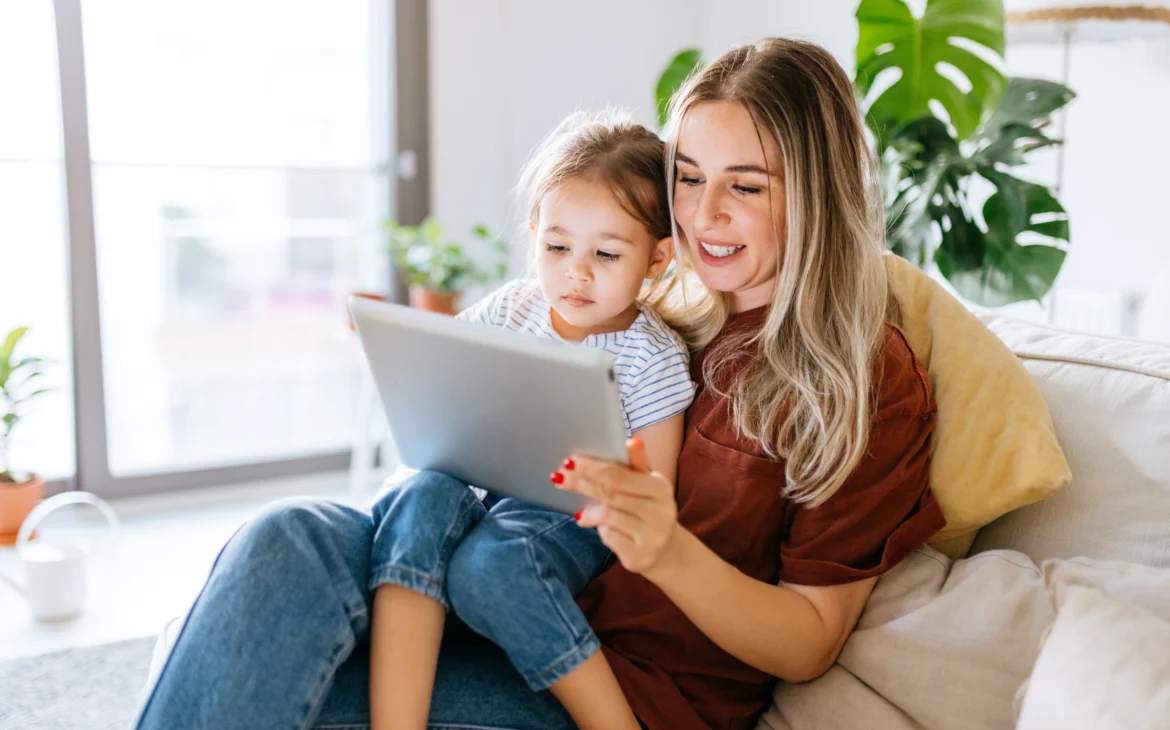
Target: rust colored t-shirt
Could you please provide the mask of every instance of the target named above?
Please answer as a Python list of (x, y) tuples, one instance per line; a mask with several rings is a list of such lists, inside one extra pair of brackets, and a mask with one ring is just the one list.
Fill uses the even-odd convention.
[[(685, 438), (679, 461), (677, 493), (679, 523), (725, 560), (750, 577), (773, 584), (836, 585), (883, 574), (912, 552), (945, 524), (928, 484), (929, 443), (937, 412), (925, 371), (916, 361), (900, 329), (886, 327), (878, 399), (867, 454), (843, 487), (818, 508), (805, 508), (780, 495), (785, 481), (785, 462), (768, 458), (757, 443), (739, 437), (730, 421), (729, 404), (701, 381), (702, 354), (693, 358), (692, 369), (700, 388), (686, 418)], [(770, 701), (774, 678), (740, 661), (709, 640), (653, 583), (615, 564), (589, 584), (578, 598), (635, 713), (650, 730), (750, 730)], [(730, 334), (761, 326), (766, 312), (762, 307), (735, 316), (711, 347)], [(747, 354), (734, 360), (717, 377), (732, 376), (751, 361)]]

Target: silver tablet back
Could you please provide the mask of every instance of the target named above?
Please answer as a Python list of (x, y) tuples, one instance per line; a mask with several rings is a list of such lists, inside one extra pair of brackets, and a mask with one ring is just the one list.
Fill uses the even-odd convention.
[(613, 377), (612, 355), (600, 349), (544, 339), (499, 328), (487, 327), (401, 306), (351, 297), (350, 309), (374, 378), (399, 455), (408, 467), (444, 472), (467, 483), (571, 514), (583, 504), (580, 497), (554, 489), (548, 478), (570, 453), (581, 453), (627, 464), (624, 427), (618, 386)]

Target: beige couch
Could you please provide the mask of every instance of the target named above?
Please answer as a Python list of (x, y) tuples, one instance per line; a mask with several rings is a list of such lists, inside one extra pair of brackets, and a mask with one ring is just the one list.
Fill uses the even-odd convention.
[(982, 319), (1023, 361), (1044, 394), (1074, 475), (1071, 486), (1051, 499), (1011, 513), (981, 531), (968, 557), (954, 562), (927, 546), (880, 580), (836, 666), (820, 679), (803, 685), (781, 685), (758, 730), (865, 728), (969, 730), (1067, 728), (1170, 728), (1170, 346), (1072, 334), (988, 313)]
[[(1025, 363), (1046, 399), (1074, 475), (1071, 486), (1053, 498), (1012, 513), (982, 530), (968, 558), (954, 561), (925, 546), (880, 580), (857, 627), (834, 668), (810, 684), (777, 686), (776, 703), (765, 715), (757, 730), (906, 729), (974, 730), (1062, 728), (1149, 730), (1170, 727), (1170, 347), (1068, 333), (995, 315), (981, 318)], [(178, 629), (177, 621), (160, 641), (153, 668), (156, 672)]]

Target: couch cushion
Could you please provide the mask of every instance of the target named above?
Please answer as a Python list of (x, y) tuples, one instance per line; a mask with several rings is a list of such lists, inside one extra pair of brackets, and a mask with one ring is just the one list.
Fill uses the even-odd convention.
[(1069, 484), (1069, 468), (1056, 436), (1047, 405), (1027, 371), (1005, 346), (969, 310), (927, 275), (900, 257), (888, 254), (885, 259), (891, 287), (903, 311), (903, 328), (914, 354), (928, 370), (939, 409), (932, 445), (931, 486), (948, 523), (931, 541), (931, 545), (956, 558), (966, 553), (979, 528), (1011, 510), (1042, 500)]
[(1038, 560), (1082, 556), (1170, 567), (1170, 346), (1071, 333), (990, 313), (980, 317), (1018, 356), (1035, 379), (1051, 411), (1058, 436), (1072, 468), (1072, 486), (1048, 500), (1013, 512), (980, 531), (973, 551), (1004, 549), (1019, 550)]
[(1127, 602), (1089, 588), (1069, 587), (1059, 599), (1058, 613), (1027, 684), (1017, 730), (1100, 730), (1107, 727), (1130, 730), (1161, 730), (1170, 722), (1170, 623)]
[(876, 727), (893, 730), (927, 727), (938, 730), (989, 730), (1014, 727), (1016, 697), (1036, 662), (1043, 636), (1055, 619), (1055, 607), (1064, 592), (1075, 586), (1095, 588), (1164, 618), (1170, 618), (1170, 570), (1088, 559), (1036, 563), (1020, 552), (991, 551), (953, 562), (930, 547), (921, 548), (879, 581), (854, 632), (847, 642), (835, 668), (819, 680), (799, 685), (778, 684), (774, 703), (759, 725), (770, 730)]

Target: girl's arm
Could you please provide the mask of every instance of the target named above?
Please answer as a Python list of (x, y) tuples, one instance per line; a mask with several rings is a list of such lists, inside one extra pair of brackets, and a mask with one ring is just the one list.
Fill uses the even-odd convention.
[(673, 482), (646, 470), (646, 455), (636, 439), (630, 445), (630, 467), (579, 457), (559, 488), (580, 493), (600, 503), (586, 507), (579, 524), (597, 527), (606, 545), (613, 549), (625, 569), (650, 579), (716, 644), (743, 662), (791, 683), (814, 679), (832, 666), (859, 616), (877, 579), (868, 579), (849, 584), (826, 587), (772, 585), (748, 577), (707, 548), (690, 532), (678, 525)]
[(678, 461), (683, 441), (684, 431), (685, 411), (634, 432), (633, 437), (642, 441), (645, 447), (645, 453), (649, 469), (660, 474), (673, 484), (676, 482)]

